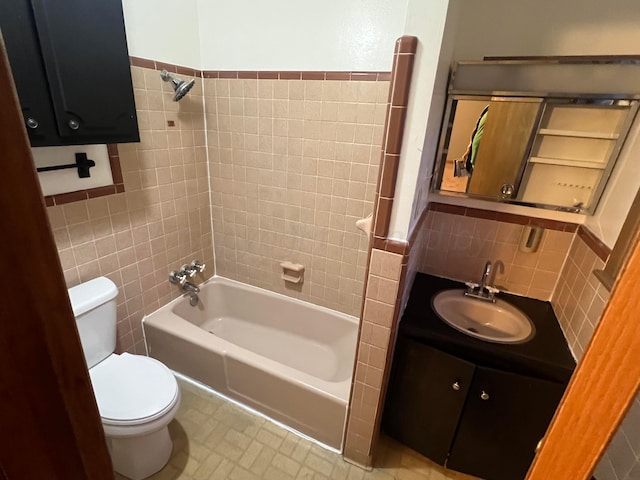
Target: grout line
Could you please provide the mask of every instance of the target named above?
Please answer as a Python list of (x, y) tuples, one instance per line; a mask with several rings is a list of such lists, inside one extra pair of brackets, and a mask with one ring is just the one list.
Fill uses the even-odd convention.
[[(205, 84), (205, 79), (201, 72), (201, 78), (203, 94), (202, 97), (204, 124), (205, 148), (206, 149), (205, 153), (207, 169), (207, 187), (209, 202), (209, 224), (211, 235), (211, 250), (213, 261), (213, 275), (217, 275), (217, 258), (215, 250), (215, 238), (213, 224), (212, 179), (211, 168), (211, 161), (209, 151), (209, 140), (206, 103)], [(217, 108), (216, 110), (216, 120), (218, 117)], [(216, 127), (216, 136), (218, 136), (218, 130)], [(219, 144), (219, 138), (218, 140), (218, 146)]]

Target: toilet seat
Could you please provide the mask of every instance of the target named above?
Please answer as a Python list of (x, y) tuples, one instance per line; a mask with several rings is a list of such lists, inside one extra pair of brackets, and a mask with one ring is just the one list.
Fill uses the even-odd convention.
[(163, 425), (162, 418), (177, 408), (180, 396), (177, 381), (169, 369), (159, 361), (145, 356), (124, 353), (120, 355), (113, 354), (89, 370), (90, 375), (103, 425), (107, 429), (121, 431), (136, 427), (146, 428), (156, 424)]

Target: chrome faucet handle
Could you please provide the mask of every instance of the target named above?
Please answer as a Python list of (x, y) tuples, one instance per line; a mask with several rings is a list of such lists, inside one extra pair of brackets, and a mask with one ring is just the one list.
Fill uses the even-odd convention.
[(480, 284), (473, 282), (465, 282), (465, 284), (469, 291), (472, 291), (480, 287)]
[(500, 290), (494, 287), (489, 286), (485, 286), (485, 291), (487, 292), (486, 296), (488, 300), (494, 303), (496, 302), (495, 295), (500, 292)]
[(186, 265), (182, 265), (181, 269), (181, 273), (182, 272), (190, 278), (194, 277), (197, 272), (197, 270), (194, 266), (185, 264)]
[(186, 274), (182, 271), (178, 272), (179, 271), (172, 271), (169, 275), (169, 279), (170, 283), (177, 284), (181, 285), (181, 286), (185, 284), (187, 280), (187, 278)]
[(205, 264), (200, 262), (199, 260), (193, 260), (190, 265), (191, 267), (195, 269), (199, 272), (202, 273), (205, 269)]

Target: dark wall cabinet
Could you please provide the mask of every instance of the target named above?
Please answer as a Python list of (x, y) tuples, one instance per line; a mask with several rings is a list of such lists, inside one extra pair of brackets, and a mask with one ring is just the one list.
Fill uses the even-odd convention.
[(490, 480), (511, 480), (524, 479), (538, 444), (545, 432), (565, 389), (563, 384), (489, 368), (469, 362), (408, 338), (399, 336), (384, 414), (384, 429), (386, 433), (440, 464), (448, 468)]
[(32, 146), (72, 145), (77, 144), (137, 142), (139, 137), (122, 9), (121, 0), (0, 0), (0, 23), (25, 122)]

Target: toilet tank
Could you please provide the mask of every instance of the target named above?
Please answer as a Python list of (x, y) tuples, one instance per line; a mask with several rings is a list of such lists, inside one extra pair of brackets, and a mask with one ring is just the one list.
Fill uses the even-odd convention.
[(104, 277), (100, 277), (70, 288), (68, 291), (88, 368), (92, 367), (110, 355), (115, 351), (116, 339), (116, 299), (118, 292), (116, 285), (110, 280)]

